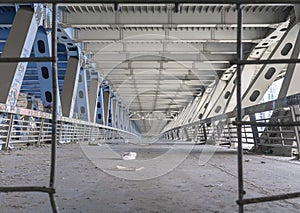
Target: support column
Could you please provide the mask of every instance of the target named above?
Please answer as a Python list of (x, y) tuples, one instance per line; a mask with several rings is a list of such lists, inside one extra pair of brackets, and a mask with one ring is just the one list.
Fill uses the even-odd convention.
[[(279, 94), (278, 98), (284, 98), (284, 97), (296, 94), (300, 92), (300, 83), (299, 85), (300, 74), (299, 69), (300, 71), (300, 64), (298, 63), (296, 64), (288, 64), (287, 70)], [(295, 47), (291, 56), (292, 59), (296, 59), (300, 57), (300, 33), (298, 33), (297, 39), (294, 45)], [(299, 28), (300, 30), (300, 23), (298, 23)]]
[(80, 70), (79, 59), (76, 57), (69, 57), (68, 63), (65, 75), (64, 82), (62, 90), (61, 100), (62, 110), (62, 114), (63, 116), (72, 118), (74, 113), (75, 104), (76, 96), (78, 85), (78, 81)]
[(86, 70), (82, 69), (80, 71), (78, 83), (78, 88), (76, 100), (77, 110), (79, 117), (79, 119), (91, 122), (90, 118), (89, 105), (88, 89), (87, 86)]
[[(2, 58), (9, 57), (30, 57), (31, 51), (33, 45), (37, 30), (37, 26), (36, 19), (33, 9), (29, 8), (20, 8), (17, 12), (15, 17), (8, 37), (4, 48), (1, 56)], [(5, 104), (14, 106), (16, 105), (26, 68), (28, 63), (26, 62), (15, 63), (0, 63), (0, 76), (1, 74), (0, 83), (1, 87), (0, 98), (0, 102)]]
[[(101, 88), (99, 87), (101, 83), (100, 77), (98, 72), (92, 72), (90, 73), (91, 77), (90, 84), (88, 95), (89, 99), (89, 106), (90, 118), (90, 122), (94, 123), (96, 122), (97, 108), (98, 95), (100, 91)], [(102, 103), (102, 101), (99, 102)]]
[(97, 100), (97, 105), (96, 118), (96, 122), (100, 124), (105, 124), (104, 121), (104, 105), (103, 92), (103, 88), (101, 85), (99, 88)]
[[(275, 80), (280, 72), (286, 67), (286, 64), (267, 64), (261, 68), (259, 72), (245, 93), (244, 92), (242, 103), (243, 107), (251, 106), (257, 104), (261, 99), (269, 87)], [(300, 37), (299, 33), (300, 29), (300, 23), (295, 25), (287, 32), (282, 40), (273, 53), (270, 59), (290, 59), (292, 56), (292, 54), (299, 55), (299, 47), (300, 41)]]
[(199, 101), (195, 111), (195, 114), (192, 116), (191, 121), (191, 122), (195, 122), (195, 121), (199, 120), (200, 112), (201, 107), (202, 107), (204, 102), (208, 96), (209, 94), (209, 92), (208, 94), (205, 90), (202, 95), (200, 100)]
[(123, 123), (122, 121), (123, 125), (123, 130), (127, 131), (127, 125), (128, 115), (126, 107), (123, 106), (123, 110), (122, 108), (123, 112), (122, 111), (123, 119)]
[[(39, 82), (41, 97), (43, 103), (44, 111), (49, 113), (52, 112), (53, 99), (52, 86), (52, 66), (51, 62), (40, 62), (36, 63)], [(35, 57), (50, 57), (50, 46), (49, 46), (51, 39), (51, 34), (47, 35), (46, 31), (43, 27), (39, 27), (35, 38), (34, 45), (34, 51)], [(58, 96), (58, 114), (61, 115), (61, 107), (59, 94), (57, 94)], [(57, 87), (57, 91), (59, 91), (58, 85)]]
[(117, 107), (118, 103), (117, 97), (113, 96), (115, 97), (112, 97), (111, 102), (111, 119), (112, 127), (117, 128), (117, 123), (118, 111)]
[(110, 89), (108, 85), (104, 85), (103, 92), (103, 103), (104, 111), (103, 109), (104, 115), (103, 119), (104, 123), (102, 124), (107, 125), (108, 125), (109, 121), (107, 120), (109, 120), (110, 108)]
[(118, 124), (117, 128), (122, 129), (123, 129), (123, 107), (122, 102), (119, 101), (118, 105), (118, 109), (119, 113), (118, 114)]

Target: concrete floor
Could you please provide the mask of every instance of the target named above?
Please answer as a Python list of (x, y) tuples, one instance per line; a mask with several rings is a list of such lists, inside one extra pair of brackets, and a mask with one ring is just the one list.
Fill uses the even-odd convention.
[[(61, 145), (57, 148), (56, 199), (60, 212), (142, 212), (237, 212), (235, 201), (237, 197), (237, 184), (236, 151), (225, 148), (187, 144), (175, 145), (171, 143), (164, 144), (140, 145), (123, 144), (115, 141), (115, 143), (92, 146), (85, 143), (80, 145), (76, 144)], [(244, 168), (246, 197), (263, 196), (288, 192), (300, 191), (300, 163), (286, 158), (260, 156), (244, 154)], [(50, 151), (49, 146), (45, 145), (39, 148), (31, 147), (6, 153), (1, 153), (0, 160), (1, 185), (9, 186), (14, 185), (48, 185)], [(7, 194), (0, 194), (0, 213), (27, 212), (51, 212), (48, 195), (39, 193), (11, 193)], [(299, 212), (300, 206), (300, 199), (289, 200), (247, 205), (244, 212)], [(126, 151), (132, 151), (137, 152), (137, 159), (132, 161), (122, 160), (122, 154)]]

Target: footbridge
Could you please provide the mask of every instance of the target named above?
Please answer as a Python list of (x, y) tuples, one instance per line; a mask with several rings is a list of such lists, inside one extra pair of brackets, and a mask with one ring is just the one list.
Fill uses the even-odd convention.
[(21, 1), (5, 0), (0, 2), (0, 148), (4, 151), (15, 149), (20, 146), (51, 144), (51, 161), (50, 184), (46, 187), (0, 187), (0, 192), (39, 191), (49, 193), (53, 211), (57, 213), (54, 198), (56, 144), (122, 140), (126, 143), (139, 143), (161, 141), (183, 142), (237, 148), (239, 183), (238, 204), (242, 213), (245, 204), (299, 197), (300, 192), (245, 199), (243, 185), (243, 149), (256, 153), (299, 158), (300, 144), (299, 130), (300, 108), (299, 63), (300, 41), (300, 7), (297, 0), (254, 0), (158, 1), (111, 1), (43, 0), (37, 1), (25, 0)]

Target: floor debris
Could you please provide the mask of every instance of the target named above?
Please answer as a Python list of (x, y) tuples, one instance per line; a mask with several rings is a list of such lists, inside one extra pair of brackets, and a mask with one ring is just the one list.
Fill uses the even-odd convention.
[(145, 168), (143, 167), (138, 167), (140, 168), (132, 167), (128, 167), (117, 165), (117, 169), (119, 170), (126, 171), (139, 171), (143, 169)]
[(125, 160), (135, 160), (137, 155), (137, 153), (135, 152), (125, 152), (122, 157), (124, 161)]

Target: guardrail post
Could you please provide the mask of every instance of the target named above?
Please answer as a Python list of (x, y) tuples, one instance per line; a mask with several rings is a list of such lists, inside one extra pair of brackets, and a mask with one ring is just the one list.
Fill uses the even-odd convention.
[(77, 123), (73, 124), (72, 128), (73, 127), (72, 137), (71, 138), (71, 142), (76, 142), (76, 138), (77, 128), (76, 130), (77, 124), (75, 124)]
[[(298, 126), (295, 126), (294, 128), (296, 139), (297, 146), (298, 152), (297, 160), (298, 159), (299, 161), (300, 151), (300, 143), (299, 130)], [(290, 107), (290, 108), (292, 116), (292, 120), (295, 122), (297, 121), (295, 109), (295, 107), (294, 106)]]
[(14, 115), (12, 114), (8, 114), (9, 124), (7, 133), (6, 142), (5, 147), (4, 145), (4, 150), (7, 150), (9, 147), (10, 140), (11, 138), (11, 134), (13, 126), (14, 120)]
[(41, 144), (41, 140), (43, 133), (44, 120), (46, 119), (42, 118), (41, 119), (40, 121), (39, 132), (37, 144), (39, 147)]
[[(255, 150), (258, 150), (258, 145), (260, 142), (258, 131), (258, 127), (256, 126), (251, 125), (251, 126), (253, 137)], [(251, 114), (250, 116), (249, 114), (250, 121), (252, 122), (256, 122), (256, 119), (255, 114)]]
[(205, 124), (203, 124), (202, 127), (203, 133), (204, 141), (207, 142), (207, 136)]

